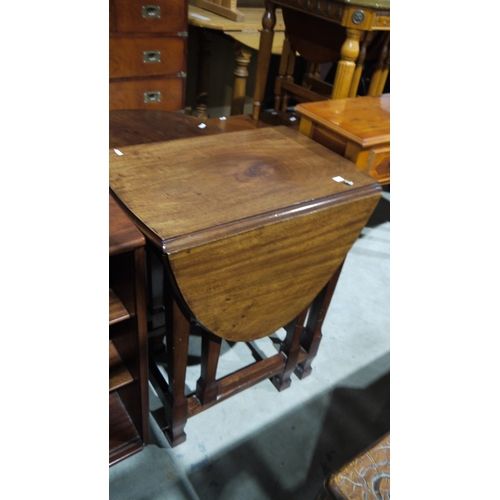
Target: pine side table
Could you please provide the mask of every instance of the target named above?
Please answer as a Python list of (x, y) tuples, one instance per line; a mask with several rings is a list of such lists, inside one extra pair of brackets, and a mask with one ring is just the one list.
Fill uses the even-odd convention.
[(390, 94), (385, 94), (381, 96), (366, 96), (354, 98), (314, 102), (298, 104), (295, 109), (297, 114), (301, 117), (300, 126), (300, 132), (350, 160), (371, 175), (382, 185), (390, 183)]

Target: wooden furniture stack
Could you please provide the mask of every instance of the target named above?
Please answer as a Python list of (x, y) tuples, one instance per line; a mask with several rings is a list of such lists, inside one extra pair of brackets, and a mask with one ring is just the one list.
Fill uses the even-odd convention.
[[(260, 43), (254, 99), (253, 118), (258, 119), (263, 110), (262, 105), (268, 74), (276, 20), (276, 8), (282, 8), (285, 20), (286, 35), (283, 50), (280, 69), (281, 81), (277, 81), (276, 100), (281, 99), (281, 89), (297, 92), (301, 102), (317, 100), (319, 95), (293, 83), (292, 78), (295, 50), (304, 51), (304, 58), (308, 60), (307, 51), (314, 57), (326, 50), (331, 50), (334, 55), (339, 49), (327, 46), (338, 37), (340, 31), (343, 41), (340, 46), (339, 58), (332, 89), (329, 95), (331, 99), (341, 99), (355, 96), (363, 68), (366, 51), (376, 32), (386, 32), (383, 38), (382, 49), (371, 81), (369, 95), (378, 95), (382, 93), (389, 68), (390, 0), (312, 0), (305, 2), (301, 0), (265, 0), (265, 11), (262, 22), (263, 26)], [(292, 16), (295, 22), (287, 24), (287, 12)], [(277, 109), (283, 106), (277, 103)]]
[(145, 239), (111, 197), (109, 201), (109, 392), (109, 460), (110, 466), (141, 450), (149, 440), (148, 373), (144, 254)]
[[(110, 190), (146, 237), (149, 247), (163, 264), (166, 337), (166, 378), (150, 358), (150, 379), (163, 403), (166, 436), (174, 447), (186, 439), (184, 428), (188, 418), (265, 379), (271, 379), (279, 390), (289, 387), (293, 371), (300, 377), (308, 376), (321, 339), (321, 326), (346, 255), (368, 220), (381, 196), (381, 187), (374, 179), (345, 159), (296, 131), (280, 126), (178, 140), (122, 147), (119, 154), (110, 149)], [(287, 335), (275, 355), (263, 358), (256, 355), (254, 363), (220, 379), (216, 378), (221, 342), (251, 342), (268, 336), (283, 327)], [(201, 373), (194, 394), (185, 394), (189, 338), (194, 334), (202, 336)]]
[(297, 114), (300, 118), (300, 132), (332, 150), (350, 160), (377, 180), (382, 185), (390, 183), (390, 93), (378, 97), (370, 96), (298, 104), (295, 108)]
[[(234, 73), (235, 77), (230, 115), (239, 115), (243, 113), (244, 104), (246, 93), (246, 85), (249, 74), (248, 67), (251, 61), (252, 51), (258, 51), (262, 24), (263, 9), (247, 7), (239, 10), (245, 18), (237, 21), (218, 14), (216, 10), (211, 11), (189, 4), (188, 13), (188, 21), (190, 25), (200, 29), (200, 38), (199, 63), (197, 87), (197, 96), (193, 115), (200, 118), (208, 118), (207, 111), (209, 95), (208, 89), (209, 85), (212, 34), (217, 32), (222, 33), (235, 40), (234, 48), (235, 66)], [(271, 50), (273, 54), (281, 54), (284, 37), (284, 25), (282, 15), (278, 12), (275, 27), (275, 38)]]
[(187, 62), (187, 0), (155, 0), (150, 4), (141, 0), (110, 0), (109, 31), (109, 71), (110, 109), (149, 109), (173, 111), (183, 110), (185, 106), (185, 85)]

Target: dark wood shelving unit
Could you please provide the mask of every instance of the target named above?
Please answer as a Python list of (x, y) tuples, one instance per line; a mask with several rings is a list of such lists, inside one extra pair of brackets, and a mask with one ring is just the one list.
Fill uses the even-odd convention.
[(113, 465), (133, 454), (139, 452), (149, 440), (148, 374), (144, 252), (145, 240), (143, 236), (123, 212), (110, 195), (109, 203), (109, 365), (109, 465)]
[(130, 314), (129, 313), (119, 298), (110, 287), (109, 292), (109, 324), (111, 325), (130, 318)]

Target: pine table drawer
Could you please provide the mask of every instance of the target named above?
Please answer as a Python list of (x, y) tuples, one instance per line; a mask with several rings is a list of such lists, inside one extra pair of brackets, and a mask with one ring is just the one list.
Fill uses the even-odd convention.
[(185, 86), (185, 78), (172, 77), (170, 78), (152, 78), (140, 80), (116, 81), (110, 81), (109, 110), (121, 109), (150, 109), (170, 111), (177, 111), (183, 109)]
[(132, 34), (137, 33), (159, 33), (176, 34), (180, 32), (187, 31), (187, 6), (185, 0), (115, 0), (116, 23), (115, 26), (118, 33), (124, 34), (128, 33)]
[(176, 75), (185, 70), (186, 46), (186, 39), (177, 37), (165, 38), (158, 37), (152, 38), (123, 38), (109, 38), (109, 78), (115, 78), (141, 76)]

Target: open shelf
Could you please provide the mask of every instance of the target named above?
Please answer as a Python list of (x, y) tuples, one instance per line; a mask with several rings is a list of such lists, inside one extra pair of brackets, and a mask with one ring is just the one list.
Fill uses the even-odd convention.
[(112, 391), (133, 382), (133, 378), (122, 359), (113, 342), (109, 339), (109, 390)]
[(147, 353), (147, 329), (145, 289), (144, 237), (137, 229), (111, 196), (109, 202), (109, 365), (109, 466), (113, 465), (133, 454), (142, 450), (144, 445), (149, 442), (148, 366)]
[(109, 325), (111, 325), (130, 318), (130, 315), (118, 296), (114, 292), (110, 287), (109, 292)]
[(118, 392), (114, 391), (109, 394), (109, 434), (110, 466), (131, 454), (141, 451), (143, 447), (143, 443), (140, 436), (120, 398)]

